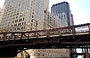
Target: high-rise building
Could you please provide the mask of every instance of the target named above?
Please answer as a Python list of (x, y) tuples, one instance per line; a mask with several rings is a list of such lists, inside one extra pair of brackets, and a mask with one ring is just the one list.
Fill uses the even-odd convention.
[(44, 25), (43, 27), (44, 23), (44, 11), (47, 10), (48, 10), (49, 0), (5, 0), (4, 7), (3, 5), (3, 9), (2, 13), (3, 11), (2, 17), (2, 21), (1, 19), (2, 24), (1, 22), (2, 28), (3, 29), (7, 31), (19, 31), (17, 32), (22, 31), (29, 31), (36, 30), (40, 30), (44, 29)]
[[(62, 23), (62, 25), (61, 27), (72, 26), (72, 24), (70, 23), (72, 23), (70, 18), (71, 14), (69, 3), (64, 1), (64, 2), (59, 3), (55, 4), (51, 7), (51, 13), (55, 16), (57, 16), (60, 20), (61, 22), (59, 23)], [(63, 25), (65, 22), (67, 24)]]

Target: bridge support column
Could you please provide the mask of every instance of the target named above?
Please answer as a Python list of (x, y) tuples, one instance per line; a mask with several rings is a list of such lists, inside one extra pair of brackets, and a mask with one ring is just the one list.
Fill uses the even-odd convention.
[(82, 53), (85, 53), (84, 58), (86, 58), (86, 54), (89, 52), (89, 48), (85, 48), (87, 47), (83, 48), (82, 49)]
[(70, 56), (70, 58), (77, 58), (77, 55), (75, 54), (76, 52), (76, 48), (70, 48), (70, 53), (71, 51)]

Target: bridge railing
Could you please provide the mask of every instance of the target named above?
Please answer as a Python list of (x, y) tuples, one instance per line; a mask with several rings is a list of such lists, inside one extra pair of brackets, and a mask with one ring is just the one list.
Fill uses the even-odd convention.
[[(33, 39), (36, 38), (34, 39), (41, 38), (48, 37), (46, 38), (50, 37), (61, 36), (70, 36), (68, 35), (76, 36), (74, 35), (79, 34), (84, 33), (82, 34), (89, 33), (90, 35), (90, 23), (86, 23), (88, 24), (83, 24), (79, 25), (71, 26), (59, 28), (57, 28), (46, 30), (39, 30), (35, 31), (21, 32), (4, 32), (0, 33), (0, 41), (9, 40), (14, 40), (27, 39)], [(83, 30), (83, 32), (79, 31), (76, 30), (79, 29)], [(88, 28), (86, 29), (83, 28)]]

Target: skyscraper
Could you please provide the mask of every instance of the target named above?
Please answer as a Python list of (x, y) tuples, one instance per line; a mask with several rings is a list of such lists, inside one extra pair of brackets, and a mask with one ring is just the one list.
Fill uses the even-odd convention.
[[(53, 15), (58, 17), (61, 21), (60, 23), (63, 23), (62, 26), (60, 27), (64, 26), (62, 27), (71, 26), (72, 26), (71, 22), (72, 23), (70, 18), (71, 16), (70, 8), (69, 3), (64, 1), (64, 2), (59, 3), (55, 4), (51, 7), (51, 12)], [(65, 22), (67, 24), (63, 25)]]
[(19, 31), (17, 32), (22, 31), (26, 31), (39, 30), (45, 28), (43, 27), (44, 23), (43, 24), (44, 20), (44, 11), (47, 10), (48, 10), (49, 0), (5, 0), (5, 3), (4, 4), (2, 14), (3, 12), (2, 17), (1, 23), (2, 21), (1, 25), (2, 29), (6, 30), (7, 31)]

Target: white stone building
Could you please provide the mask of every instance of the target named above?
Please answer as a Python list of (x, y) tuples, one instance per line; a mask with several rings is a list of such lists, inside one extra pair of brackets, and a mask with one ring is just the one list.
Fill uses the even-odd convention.
[(1, 25), (2, 29), (4, 29), (9, 32), (12, 31), (19, 31), (17, 32), (22, 31), (26, 31), (37, 30), (35, 29), (39, 30), (42, 29), (40, 30), (44, 29), (43, 23), (44, 21), (44, 10), (48, 10), (49, 0), (5, 0), (5, 2), (3, 8), (2, 21), (1, 19), (2, 24), (1, 22), (2, 26)]
[[(23, 51), (22, 54), (20, 53), (17, 56), (17, 58), (21, 58), (21, 56), (22, 56), (22, 58), (24, 58), (27, 57), (29, 53), (30, 58), (70, 58), (70, 54), (69, 55), (70, 51), (68, 49), (32, 49), (27, 51)], [(22, 55), (23, 55), (23, 56)]]

